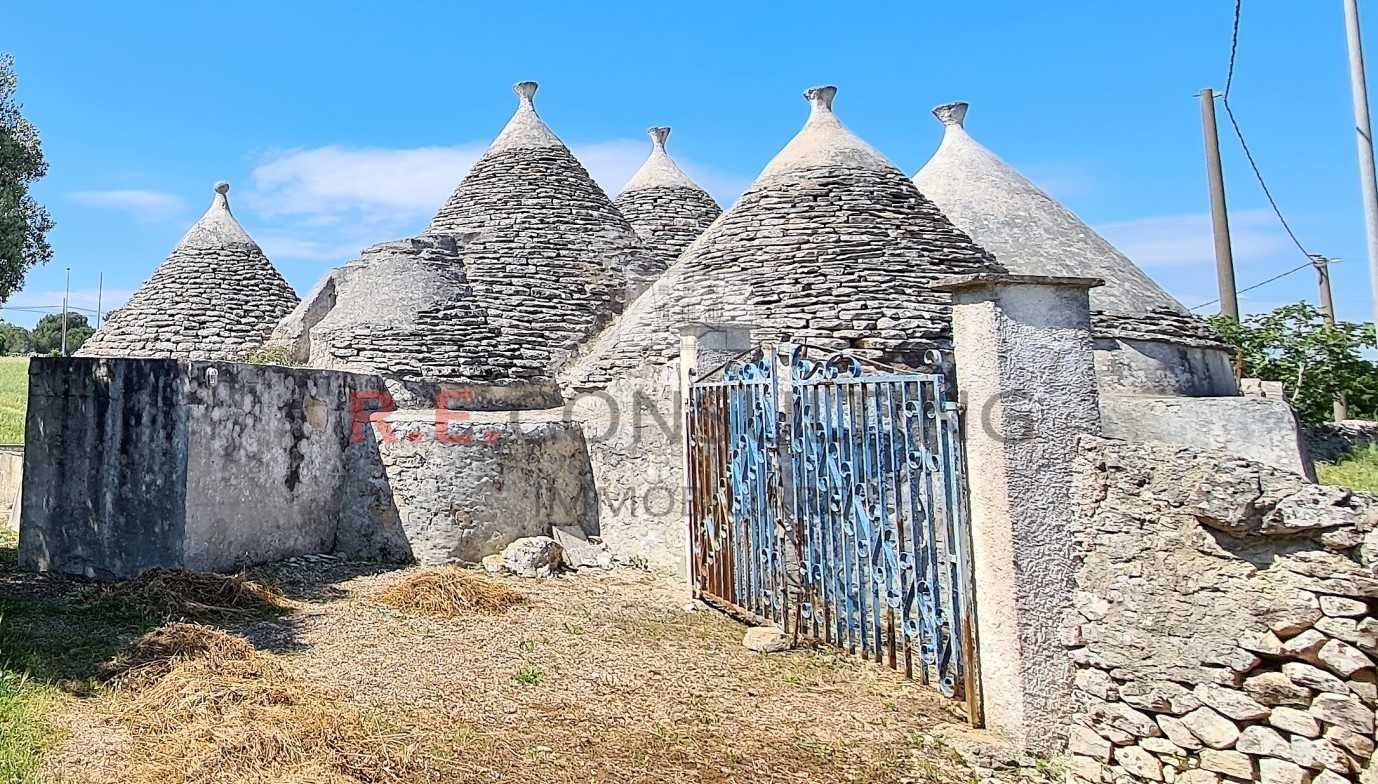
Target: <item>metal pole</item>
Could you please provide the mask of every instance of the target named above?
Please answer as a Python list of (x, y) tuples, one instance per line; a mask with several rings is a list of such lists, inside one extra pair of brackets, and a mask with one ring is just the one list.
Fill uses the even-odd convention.
[[(1317, 273), (1320, 305), (1320, 311), (1329, 325), (1334, 326), (1335, 322), (1335, 314), (1328, 266), (1329, 258), (1319, 254), (1314, 254), (1311, 258)], [(1349, 418), (1347, 404), (1344, 393), (1340, 392), (1333, 404), (1333, 420), (1342, 421)]]
[(66, 267), (66, 280), (64, 292), (61, 327), (61, 356), (67, 357), (67, 330), (68, 308), (70, 285), (70, 267)]
[(1207, 88), (1202, 90), (1201, 95), (1207, 178), (1209, 191), (1221, 313), (1239, 321), (1239, 314), (1222, 167), (1219, 148), (1213, 89)]
[(103, 271), (98, 274), (98, 296), (96, 314), (96, 329), (100, 328), (102, 321), (103, 280)]
[(1366, 227), (1371, 289), (1373, 297), (1373, 307), (1378, 315), (1378, 183), (1375, 179), (1374, 155), (1357, 0), (1344, 0), (1344, 6), (1357, 151)]

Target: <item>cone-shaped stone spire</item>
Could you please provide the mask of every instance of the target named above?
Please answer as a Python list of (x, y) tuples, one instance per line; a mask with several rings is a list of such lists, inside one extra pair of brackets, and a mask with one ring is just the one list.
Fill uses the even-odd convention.
[(753, 341), (793, 340), (828, 349), (846, 349), (899, 362), (919, 362), (924, 349), (945, 345), (950, 339), (950, 299), (931, 287), (940, 277), (993, 270), (991, 257), (954, 226), (914, 186), (908, 177), (844, 126), (831, 109), (836, 88), (819, 87), (806, 91), (811, 113), (803, 128), (771, 162), (748, 191), (680, 256), (664, 277), (631, 307), (627, 316), (566, 379), (569, 385), (583, 388), (601, 386), (644, 363), (669, 361), (677, 351), (679, 326), (695, 323), (750, 325)]
[(650, 156), (629, 181), (614, 203), (631, 224), (661, 265), (666, 267), (721, 214), (722, 210), (711, 196), (690, 179), (666, 152), (665, 143), (670, 133), (670, 127), (658, 126), (647, 129), (653, 145)]
[(1013, 272), (1021, 274), (1096, 277), (1104, 280), (1106, 285), (1090, 290), (1094, 325), (1099, 336), (1157, 339), (1214, 345), (1216, 337), (1129, 259), (1083, 221), (978, 142), (963, 128), (969, 104), (957, 102), (937, 106), (932, 112), (944, 126), (944, 137), (937, 151), (914, 178), (915, 185), (957, 225)]
[(639, 290), (661, 270), (625, 218), (535, 110), (533, 99), (537, 86), (533, 81), (517, 83), (518, 105), (513, 117), (433, 219), (426, 233), (478, 232), (463, 251), (470, 284), (503, 336), (492, 352), (523, 357), (531, 376), (547, 375), (566, 361), (583, 341), (598, 333), (623, 307), (628, 289)]
[(77, 355), (84, 356), (238, 360), (262, 344), (277, 322), (297, 304), (297, 296), (230, 211), (227, 195), (230, 187), (224, 181), (216, 183), (211, 205), (148, 280), (83, 344)]

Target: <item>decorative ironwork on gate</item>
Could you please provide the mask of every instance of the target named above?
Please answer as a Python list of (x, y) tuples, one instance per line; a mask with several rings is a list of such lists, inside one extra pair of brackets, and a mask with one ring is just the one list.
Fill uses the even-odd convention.
[(691, 569), (696, 595), (750, 621), (772, 623), (799, 637), (815, 639), (900, 670), (951, 697), (965, 699), (972, 723), (980, 722), (974, 655), (967, 524), (957, 412), (936, 352), (929, 357), (933, 372), (911, 372), (887, 367), (868, 371), (861, 360), (841, 353), (814, 359), (804, 347), (794, 346), (752, 351), (691, 384), (686, 409)]

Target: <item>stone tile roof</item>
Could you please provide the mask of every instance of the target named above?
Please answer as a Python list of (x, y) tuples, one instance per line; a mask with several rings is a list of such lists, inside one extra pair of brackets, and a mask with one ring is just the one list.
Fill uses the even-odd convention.
[(970, 136), (963, 126), (968, 104), (959, 102), (938, 106), (933, 113), (946, 128), (939, 148), (914, 177), (915, 186), (956, 224), (1012, 272), (1019, 274), (1096, 277), (1105, 280), (1105, 285), (1091, 291), (1093, 326), (1097, 335), (1169, 341), (1191, 345), (1218, 345), (1218, 337), (1130, 260), (1083, 221)]
[(640, 290), (664, 268), (646, 249), (634, 230), (580, 163), (536, 113), (533, 102), (536, 82), (517, 83), (518, 107), (511, 120), (434, 217), (426, 233), (477, 232), (463, 250), (469, 284), (502, 339), (491, 347), (493, 356), (508, 352), (544, 363), (551, 374), (623, 309), (627, 289)]
[(662, 126), (647, 129), (652, 141), (652, 153), (624, 187), (614, 203), (634, 228), (656, 260), (664, 267), (668, 267), (692, 241), (702, 234), (723, 211), (713, 198), (684, 173), (667, 153), (665, 143), (672, 129)]
[(232, 214), (227, 201), (228, 183), (217, 183), (210, 208), (123, 307), (111, 313), (98, 330), (82, 346), (77, 356), (237, 360), (262, 343), (277, 322), (298, 303), (296, 294)]
[(846, 128), (831, 109), (836, 88), (820, 87), (805, 92), (812, 110), (804, 127), (770, 163), (749, 190), (696, 241), (563, 378), (567, 386), (579, 389), (596, 388), (641, 365), (663, 363), (677, 353), (679, 326), (694, 323), (734, 323), (754, 326), (753, 341), (792, 339), (829, 349), (848, 348), (874, 357), (917, 360), (922, 350), (950, 342), (950, 298), (931, 285), (944, 276), (997, 269), (989, 255), (949, 222), (894, 165)]
[(410, 383), (443, 381), (502, 382), (525, 379), (545, 372), (550, 356), (518, 346), (506, 346), (468, 282), (462, 249), (464, 236), (434, 234), (375, 245), (363, 251), (359, 259), (335, 270), (274, 332), (274, 340), (305, 339), (293, 352), (312, 367), (372, 373)]

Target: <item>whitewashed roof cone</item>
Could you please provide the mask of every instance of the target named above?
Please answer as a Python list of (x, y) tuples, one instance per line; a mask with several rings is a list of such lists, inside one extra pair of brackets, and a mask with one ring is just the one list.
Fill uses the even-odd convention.
[(296, 294), (233, 215), (228, 202), (229, 184), (222, 181), (214, 185), (211, 205), (148, 280), (85, 342), (76, 355), (81, 356), (239, 360), (262, 344), (277, 322), (298, 303)]
[(1122, 253), (1078, 217), (973, 138), (963, 127), (969, 104), (957, 101), (936, 107), (932, 112), (944, 126), (944, 138), (932, 157), (914, 177), (915, 186), (956, 224), (1014, 274), (1091, 277), (1104, 279), (1106, 285), (1090, 290), (1094, 329), (1099, 336), (1158, 339), (1195, 344), (1216, 344), (1215, 335)]
[(520, 82), (514, 87), (519, 103), (510, 121), (434, 217), (426, 233), (477, 232), (463, 251), (469, 283), (502, 335), (491, 351), (524, 357), (528, 376), (553, 378), (553, 369), (564, 365), (584, 341), (598, 333), (624, 306), (628, 289), (639, 291), (663, 269), (646, 249), (630, 224), (569, 150), (538, 115), (534, 103), (536, 82)]
[(666, 267), (723, 212), (711, 196), (688, 177), (667, 153), (665, 144), (671, 129), (663, 125), (647, 129), (653, 145), (650, 156), (624, 187), (614, 203), (631, 224), (653, 255)]
[(679, 327), (695, 323), (751, 325), (753, 342), (798, 341), (826, 349), (846, 349), (862, 356), (918, 364), (924, 350), (950, 343), (950, 298), (932, 287), (937, 280), (951, 275), (997, 270), (990, 256), (947, 220), (896, 167), (842, 124), (831, 107), (837, 89), (828, 85), (806, 91), (811, 113), (803, 128), (767, 166), (752, 186), (684, 253), (565, 380), (573, 388), (596, 388), (643, 364), (669, 362), (677, 352)]

